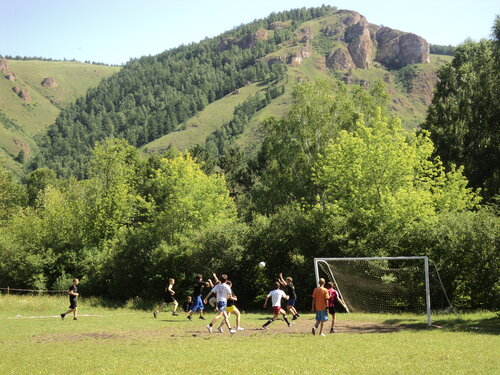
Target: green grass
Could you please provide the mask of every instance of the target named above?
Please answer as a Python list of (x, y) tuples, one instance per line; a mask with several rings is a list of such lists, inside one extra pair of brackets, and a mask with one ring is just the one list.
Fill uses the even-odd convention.
[(254, 95), (260, 91), (264, 94), (264, 87), (256, 83), (238, 89), (240, 94), (230, 94), (210, 104), (196, 115), (189, 119), (181, 126), (182, 130), (175, 131), (153, 141), (142, 147), (143, 150), (158, 152), (164, 150), (171, 145), (182, 151), (187, 149), (197, 144), (204, 144), (207, 137), (216, 130), (222, 127), (224, 123), (228, 122), (232, 119), (234, 108), (243, 102), (250, 96)]
[[(16, 76), (16, 81), (12, 82), (0, 76), (0, 111), (9, 119), (14, 121), (21, 129), (11, 128), (7, 129), (0, 120), (0, 162), (9, 169), (17, 172), (21, 170), (21, 166), (13, 160), (21, 148), (20, 143), (29, 147), (28, 157), (36, 150), (35, 136), (44, 133), (48, 126), (54, 122), (61, 109), (74, 102), (76, 98), (84, 95), (89, 88), (97, 86), (102, 79), (119, 71), (120, 67), (114, 67), (86, 64), (78, 62), (45, 61), (33, 60), (25, 61), (17, 60), (8, 60), (8, 67)], [(31, 103), (26, 103), (17, 96), (11, 89), (15, 86), (28, 90), (32, 99)], [(42, 80), (50, 76), (56, 80), (57, 87), (44, 89), (41, 85)]]
[[(427, 329), (422, 326), (423, 317), (379, 315), (339, 314), (337, 325), (340, 332), (326, 337), (312, 336), (309, 330), (313, 323), (312, 314), (303, 314), (296, 325), (289, 329), (280, 321), (273, 323), (268, 331), (252, 330), (264, 323), (268, 314), (243, 314), (242, 325), (248, 329), (236, 335), (207, 333), (202, 320), (188, 321), (185, 316), (173, 317), (168, 313), (162, 313), (155, 321), (149, 311), (133, 309), (133, 303), (116, 308), (102, 307), (102, 301), (94, 299), (81, 299), (79, 308), (81, 314), (89, 314), (76, 321), (54, 317), (30, 319), (15, 316), (55, 316), (67, 307), (67, 297), (2, 296), (0, 300), (0, 374), (57, 374), (69, 372), (80, 374), (148, 374), (157, 373), (180, 374), (218, 374), (222, 372), (238, 374), (316, 374), (321, 373), (372, 374), (496, 374), (500, 369), (498, 356), (500, 319), (496, 314), (487, 312), (465, 315), (462, 322), (453, 317), (435, 317), (443, 325), (443, 329)], [(391, 333), (360, 334), (340, 330), (349, 323), (354, 327), (364, 325), (383, 324), (396, 329)]]

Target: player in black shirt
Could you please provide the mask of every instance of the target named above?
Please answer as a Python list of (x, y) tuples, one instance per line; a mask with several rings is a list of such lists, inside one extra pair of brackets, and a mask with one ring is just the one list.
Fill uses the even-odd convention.
[(180, 315), (176, 312), (178, 307), (178, 303), (174, 297), (175, 293), (176, 292), (172, 289), (175, 283), (175, 279), (171, 278), (169, 278), (169, 283), (165, 289), (163, 297), (163, 301), (156, 311), (153, 312), (153, 315), (156, 320), (158, 314), (160, 310), (164, 309), (167, 305), (172, 304), (173, 304), (173, 308), (172, 315), (176, 316)]
[(62, 314), (60, 314), (62, 320), (63, 319), (64, 319), (67, 314), (73, 312), (73, 320), (77, 320), (77, 298), (79, 294), (77, 290), (77, 286), (79, 283), (79, 279), (74, 278), (76, 279), (73, 279), (73, 285), (68, 289), (69, 299), (70, 303), (69, 310)]
[(193, 305), (191, 310), (187, 318), (192, 321), (192, 316), (195, 312), (199, 311), (200, 316), (198, 317), (204, 321), (204, 306), (202, 298), (202, 289), (205, 287), (214, 287), (210, 279), (208, 282), (202, 281), (202, 275), (200, 274), (195, 277), (193, 292)]
[(283, 278), (282, 273), (279, 274), (278, 282), (282, 285), (285, 292), (289, 297), (286, 308), (289, 313), (293, 316), (292, 320), (296, 320), (299, 316), (296, 309), (295, 310), (295, 305), (297, 297), (293, 283), (293, 279), (291, 277), (287, 277), (285, 282)]

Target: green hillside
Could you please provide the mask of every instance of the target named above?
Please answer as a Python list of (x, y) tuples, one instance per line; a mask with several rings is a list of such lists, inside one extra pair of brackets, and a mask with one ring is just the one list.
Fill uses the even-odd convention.
[[(450, 60), (450, 56), (429, 56), (427, 42), (414, 34), (371, 24), (360, 13), (323, 6), (318, 8), (298, 9), (277, 13), (200, 42), (168, 50), (158, 55), (133, 59), (111, 78), (98, 83), (102, 78), (117, 69), (81, 64), (73, 70), (67, 65), (53, 73), (41, 62), (31, 68), (22, 66), (22, 62), (14, 62), (11, 69), (18, 70), (21, 84), (30, 88), (32, 104), (23, 103), (13, 91), (7, 92), (10, 102), (4, 114), (22, 128), (26, 135), (18, 134), (30, 151), (37, 147), (30, 137), (44, 132), (48, 125), (53, 123), (46, 135), (37, 141), (40, 151), (34, 161), (35, 166), (43, 165), (53, 169), (61, 176), (75, 175), (81, 179), (85, 176), (89, 156), (95, 142), (111, 137), (124, 139), (147, 152), (159, 152), (171, 146), (184, 150), (199, 144), (216, 158), (224, 153), (224, 149), (235, 142), (244, 149), (255, 151), (259, 146), (258, 124), (267, 116), (285, 116), (291, 103), (291, 93), (296, 83), (319, 78), (369, 88), (378, 81), (383, 81), (390, 97), (389, 110), (402, 119), (405, 128), (412, 129), (421, 124), (431, 100), (439, 66)], [(88, 86), (97, 85), (71, 107), (66, 105), (85, 92), (86, 88), (77, 77), (87, 77)], [(59, 84), (56, 88), (43, 88), (39, 83), (47, 76), (53, 76)], [(10, 157), (15, 157), (21, 147), (7, 144), (1, 146)], [(407, 38), (401, 45), (408, 49), (397, 54), (388, 45), (395, 45), (399, 38)], [(5, 80), (3, 90), (12, 90), (12, 82)], [(8, 131), (15, 132), (13, 124)]]
[[(383, 81), (391, 98), (390, 110), (403, 121), (405, 128), (413, 129), (424, 121), (427, 107), (430, 103), (436, 72), (443, 64), (451, 61), (452, 57), (443, 55), (430, 55), (430, 63), (414, 64), (398, 70), (391, 70), (376, 62), (369, 70), (355, 69), (350, 72), (338, 72), (325, 67), (324, 53), (341, 46), (341, 42), (324, 37), (321, 30), (327, 25), (339, 23), (339, 15), (332, 15), (302, 23), (299, 28), (310, 27), (313, 32), (312, 44), (315, 48), (313, 54), (299, 65), (294, 67), (288, 66), (286, 79), (286, 94), (275, 99), (267, 106), (255, 114), (248, 123), (245, 131), (234, 142), (243, 149), (250, 153), (258, 149), (260, 144), (259, 125), (264, 119), (270, 116), (281, 117), (286, 115), (292, 101), (291, 94), (292, 89), (298, 82), (314, 79), (339, 80), (349, 81), (353, 84), (364, 83), (368, 87), (378, 81)], [(240, 88), (238, 95), (228, 95), (211, 104), (183, 123), (174, 131), (149, 143), (141, 148), (146, 152), (160, 152), (172, 146), (180, 150), (185, 150), (198, 144), (204, 144), (207, 137), (231, 118), (234, 107), (251, 94), (255, 93), (256, 84)], [(280, 49), (267, 55), (265, 59), (294, 55), (302, 46), (296, 40), (283, 42)]]
[[(120, 68), (107, 66), (86, 64), (78, 62), (60, 61), (16, 60), (3, 60), (4, 71), (0, 80), (0, 162), (10, 170), (20, 171), (22, 165), (13, 159), (19, 155), (20, 149), (24, 150), (26, 158), (30, 157), (37, 149), (36, 135), (44, 134), (48, 126), (54, 122), (61, 110), (86, 93), (89, 88), (97, 86), (102, 79), (116, 73)], [(27, 92), (31, 100), (26, 101), (21, 98), (12, 89), (16, 87)], [(55, 83), (55, 87), (42, 87), (42, 81), (47, 78), (52, 78)]]

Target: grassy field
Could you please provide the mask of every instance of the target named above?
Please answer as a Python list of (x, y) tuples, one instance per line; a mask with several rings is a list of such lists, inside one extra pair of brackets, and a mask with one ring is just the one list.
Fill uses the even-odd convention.
[(443, 328), (426, 329), (423, 317), (349, 314), (339, 314), (337, 325), (338, 332), (325, 337), (313, 336), (309, 332), (314, 321), (312, 314), (303, 314), (290, 329), (281, 321), (274, 322), (268, 331), (257, 330), (270, 314), (243, 314), (242, 325), (247, 329), (234, 335), (215, 333), (210, 336), (205, 327), (206, 322), (196, 319), (191, 322), (182, 314), (176, 317), (164, 312), (155, 321), (150, 311), (134, 308), (132, 303), (117, 307), (104, 307), (101, 301), (83, 298), (80, 302), (80, 318), (76, 322), (67, 317), (63, 322), (57, 315), (67, 307), (67, 297), (1, 296), (0, 301), (0, 374), (150, 374), (157, 373), (180, 374), (218, 374), (222, 372), (238, 374), (316, 374), (320, 373), (371, 374), (493, 374), (500, 372), (499, 347), (500, 319), (498, 314), (488, 312), (465, 315), (461, 321), (452, 316), (434, 316), (436, 324)]

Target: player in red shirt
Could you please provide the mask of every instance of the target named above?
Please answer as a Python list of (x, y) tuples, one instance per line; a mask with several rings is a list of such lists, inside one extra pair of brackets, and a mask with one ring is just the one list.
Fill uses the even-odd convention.
[(336, 331), (334, 328), (336, 315), (335, 304), (336, 300), (337, 301), (342, 304), (345, 309), (347, 309), (345, 302), (343, 301), (338, 293), (334, 288), (334, 286), (333, 282), (328, 282), (328, 292), (329, 296), (328, 303), (328, 310), (332, 317), (332, 321), (331, 326), (330, 333), (335, 333)]

